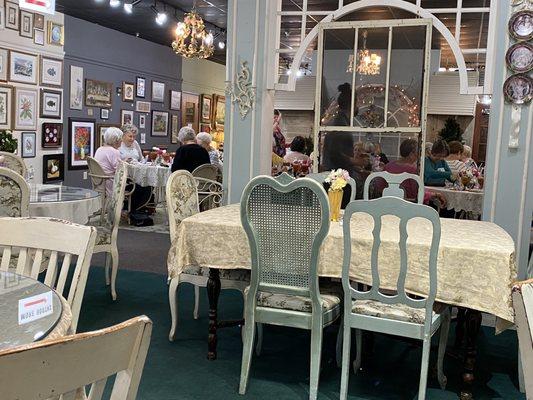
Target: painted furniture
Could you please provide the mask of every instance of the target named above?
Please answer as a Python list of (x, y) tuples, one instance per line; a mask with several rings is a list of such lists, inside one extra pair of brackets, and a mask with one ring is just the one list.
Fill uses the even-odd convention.
[(1, 200), (0, 205), (0, 217), (25, 217), (29, 216), (29, 210), (30, 192), (28, 184), (20, 174), (11, 169), (0, 167), (0, 196)]
[(201, 211), (205, 211), (214, 208), (221, 206), (223, 195), (223, 188), (222, 184), (217, 181), (205, 178), (199, 177), (194, 177), (197, 185), (197, 189), (199, 205)]
[[(419, 204), (423, 204), (424, 196), (424, 185), (420, 176), (408, 173), (394, 174), (384, 171), (371, 173), (367, 178), (364, 185), (363, 200), (369, 200), (370, 196), (371, 185), (377, 183), (375, 179), (381, 179), (385, 181), (386, 185), (383, 190), (382, 196), (393, 196), (405, 199), (405, 192), (401, 185), (406, 181), (411, 180), (416, 182), (417, 186), (417, 201)], [(405, 200), (411, 200), (410, 198)]]
[[(326, 172), (315, 173), (311, 173), (306, 176), (306, 177), (314, 180), (320, 183), (321, 184), (323, 184), (328, 175), (329, 175), (330, 171), (326, 171)], [(351, 190), (350, 197), (349, 201), (353, 201), (355, 199), (356, 195), (356, 183), (354, 179), (350, 177), (348, 184), (350, 186)]]
[[(108, 377), (116, 375), (110, 397), (117, 400), (132, 400), (136, 398), (151, 337), (152, 323), (148, 317), (140, 316), (111, 327), (92, 332), (79, 334), (55, 340), (45, 341), (26, 346), (11, 348), (0, 352), (0, 382), (3, 398), (26, 400), (54, 398), (59, 395), (63, 399), (86, 398), (101, 400)], [(90, 392), (86, 393), (85, 386), (90, 386)]]
[[(0, 218), (0, 246), (4, 247), (1, 258), (0, 271), (8, 271), (12, 254), (18, 250), (15, 273), (37, 279), (41, 270), (43, 261), (47, 259), (46, 272), (44, 279), (44, 284), (55, 290), (67, 300), (72, 312), (71, 330), (75, 333), (83, 298), (92, 255), (97, 233), (95, 228), (74, 224), (66, 221), (44, 218)], [(67, 285), (67, 279), (71, 271), (73, 275), (71, 282)]]
[(533, 398), (533, 279), (516, 283), (512, 289), (513, 306), (515, 311), (515, 323), (517, 330), (519, 345), (520, 360), (523, 373), (523, 384), (527, 399)]
[(113, 180), (113, 176), (107, 175), (98, 161), (92, 157), (88, 156), (87, 159), (87, 163), (89, 171), (88, 174), (91, 180), (93, 190), (99, 193), (101, 202), (100, 213), (100, 217), (102, 223), (104, 218), (106, 208), (107, 198), (107, 194), (106, 185)]
[(199, 166), (191, 172), (194, 177), (197, 177), (211, 180), (216, 181), (218, 176), (219, 176), (219, 168), (216, 166), (212, 164), (204, 164)]
[[(355, 328), (357, 353), (353, 371), (357, 373), (361, 365), (362, 341), (362, 330), (390, 334), (423, 341), (423, 346), (418, 400), (426, 399), (427, 376), (432, 335), (441, 327), (437, 366), (438, 378), (441, 388), (445, 389), (446, 381), (442, 368), (450, 322), (450, 310), (448, 306), (442, 307), (438, 313), (433, 312), (437, 289), (437, 260), (441, 231), (440, 221), (437, 212), (430, 207), (412, 203), (397, 197), (383, 197), (379, 199), (356, 201), (349, 203), (345, 210), (343, 222), (344, 248), (342, 275), (342, 282), (344, 293), (342, 374), (341, 381), (340, 399), (347, 399), (351, 338), (351, 329)], [(362, 291), (353, 286), (350, 276), (352, 255), (351, 220), (353, 213), (363, 213), (372, 217), (373, 225), (367, 225), (372, 231), (373, 240), (370, 260), (372, 280), (371, 287)], [(424, 292), (422, 297), (409, 296), (406, 290), (406, 278), (408, 271), (412, 274), (412, 268), (408, 268), (409, 262), (407, 244), (408, 235), (407, 226), (415, 217), (417, 220), (424, 219), (432, 226), (427, 234), (431, 237), (428, 255), (422, 259), (417, 259), (423, 269), (424, 277), (429, 276), (428, 290)], [(385, 215), (399, 217), (399, 271), (396, 286), (382, 285), (380, 277), (382, 256), (378, 258), (382, 245), (382, 219)], [(384, 247), (392, 244), (383, 242)]]
[(27, 173), (27, 168), (24, 161), (21, 157), (9, 152), (4, 152), (0, 151), (0, 159), (4, 160), (0, 163), (0, 167), (8, 168), (14, 171), (18, 174), (25, 178)]
[(249, 377), (256, 323), (286, 326), (311, 330), (310, 399), (316, 399), (319, 379), (323, 329), (335, 321), (340, 315), (340, 298), (333, 295), (320, 294), (318, 278), (318, 259), (320, 247), (329, 230), (329, 206), (327, 196), (321, 185), (312, 179), (304, 178), (295, 180), (287, 174), (283, 174), (276, 178), (261, 176), (252, 179), (245, 188), (242, 198), (240, 211), (242, 223), (249, 243), (251, 254), (251, 282), (246, 295), (244, 341), (239, 394), (245, 394)]
[[(179, 234), (179, 227), (184, 219), (200, 212), (197, 188), (198, 184), (192, 174), (185, 170), (178, 170), (173, 173), (168, 180), (166, 188), (166, 197), (171, 243), (176, 244), (182, 240)], [(195, 303), (193, 315), (196, 320), (199, 314), (199, 287), (207, 287), (209, 269), (195, 266), (178, 271), (174, 268), (173, 253), (169, 253), (168, 265), (169, 281), (169, 300), (172, 322), (169, 338), (172, 342), (175, 338), (178, 318), (177, 290), (180, 283), (185, 282), (193, 284), (195, 288)], [(235, 289), (243, 292), (249, 284), (249, 272), (240, 270), (227, 270), (222, 273), (219, 288), (224, 289)], [(211, 236), (195, 239), (204, 244)]]

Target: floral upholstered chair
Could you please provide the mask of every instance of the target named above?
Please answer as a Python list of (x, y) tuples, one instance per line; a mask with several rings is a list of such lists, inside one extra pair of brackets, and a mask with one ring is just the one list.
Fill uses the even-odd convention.
[[(187, 218), (200, 212), (197, 188), (197, 182), (191, 173), (185, 170), (178, 170), (173, 173), (167, 181), (166, 190), (166, 198), (170, 231), (171, 247), (167, 261), (169, 276), (169, 300), (171, 312), (172, 324), (169, 336), (170, 341), (174, 340), (177, 326), (178, 314), (177, 296), (176, 295), (179, 284), (187, 281), (195, 286), (195, 304), (193, 316), (197, 320), (199, 312), (199, 287), (206, 287), (209, 276), (209, 268), (204, 268), (197, 266), (190, 266), (183, 271), (177, 271), (174, 262), (175, 248), (179, 239), (179, 228), (182, 221)], [(220, 275), (221, 289), (235, 289), (243, 292), (249, 284), (250, 272), (243, 270), (226, 270), (220, 269)]]
[(20, 175), (24, 178), (26, 177), (27, 169), (24, 160), (20, 157), (12, 153), (6, 152), (0, 152), (0, 167), (8, 168), (14, 171)]
[(22, 176), (11, 169), (0, 167), (0, 217), (25, 217), (29, 216), (29, 203), (30, 191), (27, 183)]

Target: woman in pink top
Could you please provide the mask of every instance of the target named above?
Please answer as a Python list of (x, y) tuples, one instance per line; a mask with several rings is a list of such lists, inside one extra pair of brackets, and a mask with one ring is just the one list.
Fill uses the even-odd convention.
[[(120, 151), (118, 150), (121, 146), (123, 133), (119, 128), (111, 127), (106, 129), (104, 136), (104, 145), (98, 148), (95, 153), (94, 157), (100, 164), (107, 175), (114, 176), (121, 159)], [(109, 179), (106, 183), (106, 188), (108, 196), (112, 196), (113, 186), (113, 181)]]

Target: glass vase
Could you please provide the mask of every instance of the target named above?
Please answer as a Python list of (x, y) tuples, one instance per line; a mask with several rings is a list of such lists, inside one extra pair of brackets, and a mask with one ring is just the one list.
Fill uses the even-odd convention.
[(330, 220), (336, 222), (340, 221), (340, 213), (343, 194), (343, 189), (337, 190), (328, 190), (328, 196), (330, 208)]

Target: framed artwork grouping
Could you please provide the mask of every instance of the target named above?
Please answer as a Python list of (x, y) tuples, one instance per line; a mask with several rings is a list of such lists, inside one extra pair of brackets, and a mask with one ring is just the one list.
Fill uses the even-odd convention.
[(64, 154), (44, 154), (43, 157), (43, 183), (48, 183), (62, 181), (64, 180)]
[(211, 95), (207, 95), (203, 94), (201, 98), (201, 121), (204, 123), (210, 123), (211, 121), (212, 105), (212, 99)]
[(69, 141), (68, 145), (69, 165), (69, 170), (74, 170), (87, 169), (87, 156), (94, 156), (95, 146), (95, 120), (91, 119), (73, 118), (69, 118), (69, 132), (68, 137)]
[(62, 147), (62, 133), (63, 125), (60, 123), (50, 123), (46, 122), (42, 124), (41, 147), (44, 148), (58, 148)]
[(53, 45), (62, 46), (64, 45), (64, 26), (55, 22), (49, 20), (48, 25), (48, 43)]
[(168, 107), (172, 110), (180, 110), (181, 106), (181, 92), (172, 90), (170, 90), (170, 107)]
[(14, 90), (12, 86), (4, 86), (0, 85), (0, 129), (12, 129), (12, 119), (13, 95)]
[(121, 117), (120, 122), (121, 120), (121, 126), (125, 125), (126, 124), (133, 124), (134, 112), (133, 110), (123, 110), (125, 109), (121, 110)]
[(82, 110), (84, 97), (84, 81), (83, 74), (84, 76), (84, 71), (82, 67), (74, 66), (70, 66), (70, 100), (69, 109)]
[(22, 132), (21, 137), (21, 152), (22, 158), (34, 158), (36, 155), (36, 132)]
[(135, 93), (135, 84), (130, 82), (122, 82), (122, 101), (125, 102), (132, 102), (134, 101)]
[(9, 81), (36, 85), (38, 78), (38, 55), (10, 50), (9, 75)]
[(165, 88), (165, 84), (161, 82), (153, 81), (152, 82), (152, 96), (151, 101), (156, 102), (163, 103), (164, 101)]
[(36, 130), (37, 126), (38, 112), (38, 94), (36, 90), (17, 87), (15, 90), (14, 117), (16, 130)]
[(62, 105), (62, 92), (46, 89), (41, 89), (40, 96), (40, 117), (42, 118), (61, 119)]
[(15, 30), (19, 31), (19, 14), (20, 12), (18, 2), (6, 1), (5, 4), (5, 24), (6, 28)]
[(143, 113), (150, 113), (151, 111), (151, 103), (146, 101), (137, 101), (136, 103), (136, 107), (135, 111)]
[(137, 77), (136, 80), (136, 97), (143, 98), (145, 98), (146, 92), (146, 79), (143, 77)]
[(41, 85), (47, 86), (62, 87), (63, 83), (63, 61), (58, 59), (54, 59), (45, 57), (41, 57), (40, 80)]
[(33, 39), (34, 33), (34, 18), (33, 13), (25, 10), (20, 10), (20, 23), (19, 32), (20, 36), (24, 37), (31, 38)]

